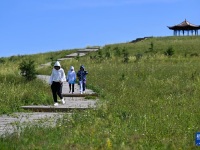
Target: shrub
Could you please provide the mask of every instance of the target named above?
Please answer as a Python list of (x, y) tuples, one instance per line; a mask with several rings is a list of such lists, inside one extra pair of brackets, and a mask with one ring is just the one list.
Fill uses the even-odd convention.
[(0, 63), (5, 64), (6, 60), (3, 56), (1, 59), (0, 57)]
[(121, 51), (119, 47), (115, 47), (113, 50), (115, 51), (115, 56), (121, 57), (122, 52)]
[(80, 57), (80, 53), (77, 53), (77, 56), (74, 58), (79, 61)]
[(123, 62), (128, 63), (129, 59), (129, 54), (126, 48), (124, 47), (122, 51), (123, 57)]
[(103, 57), (103, 52), (100, 48), (98, 51), (98, 57), (101, 58)]
[(136, 57), (136, 62), (140, 60), (143, 56), (143, 54), (142, 53), (138, 53), (134, 56)]
[(198, 53), (193, 53), (189, 55), (193, 57), (194, 56), (198, 57), (199, 56)]
[(19, 68), (21, 72), (19, 73), (24, 77), (25, 77), (27, 81), (30, 81), (36, 79), (37, 72), (35, 66), (34, 61), (33, 61), (29, 59), (30, 60), (25, 61), (27, 60), (23, 60), (19, 65)]
[(170, 56), (174, 55), (174, 51), (172, 45), (171, 48), (170, 46), (164, 54), (168, 56)]
[(112, 58), (111, 54), (110, 49), (107, 49), (106, 52), (105, 57), (108, 58)]
[(152, 47), (149, 48), (150, 52), (153, 52), (154, 50), (154, 45), (152, 41), (150, 45)]

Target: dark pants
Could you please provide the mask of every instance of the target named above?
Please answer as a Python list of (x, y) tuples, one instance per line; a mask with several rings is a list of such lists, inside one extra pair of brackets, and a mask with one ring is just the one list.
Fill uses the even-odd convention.
[(62, 100), (63, 96), (61, 94), (62, 92), (62, 88), (63, 84), (61, 84), (58, 82), (53, 82), (51, 86), (52, 92), (53, 94), (54, 102), (57, 102), (57, 94)]
[(74, 84), (69, 84), (69, 88), (71, 92), (71, 86), (72, 88), (72, 92), (74, 92)]

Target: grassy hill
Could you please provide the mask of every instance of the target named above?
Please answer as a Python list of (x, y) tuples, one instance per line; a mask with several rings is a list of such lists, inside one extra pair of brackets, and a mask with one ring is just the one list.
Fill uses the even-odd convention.
[[(101, 51), (89, 53), (84, 57), (77, 59), (62, 61), (61, 64), (66, 73), (72, 64), (75, 68), (75, 72), (79, 70), (80, 65), (85, 65), (86, 69), (89, 73), (87, 77), (87, 88), (91, 88), (100, 94), (100, 101), (98, 110), (90, 110), (80, 113), (79, 111), (66, 119), (61, 119), (56, 128), (27, 128), (22, 136), (15, 136), (1, 140), (0, 146), (12, 148), (17, 145), (22, 150), (25, 146), (31, 149), (128, 149), (198, 149), (195, 145), (195, 134), (200, 131), (199, 122), (200, 116), (199, 109), (200, 103), (199, 99), (200, 83), (200, 36), (192, 37), (188, 36), (186, 37), (162, 37), (152, 38), (136, 43), (123, 43), (104, 46)], [(42, 103), (50, 103), (52, 100), (49, 87), (37, 80), (37, 83), (30, 83), (30, 86), (44, 86), (43, 90), (35, 91), (29, 91), (29, 93), (40, 92), (46, 96)], [(42, 69), (38, 69), (39, 73), (50, 75), (52, 67), (46, 67)], [(20, 78), (16, 73), (13, 80), (17, 79), (17, 85), (14, 80), (11, 86), (13, 89), (17, 86), (21, 85)], [(169, 50), (174, 52), (173, 56), (166, 55)], [(7, 85), (6, 79), (3, 79), (4, 87)], [(24, 101), (23, 97), (19, 97), (20, 101)], [(128, 62), (122, 62), (128, 58)], [(2, 100), (3, 92), (0, 96)], [(19, 139), (15, 142), (16, 137)], [(11, 64), (8, 68), (12, 68)], [(9, 74), (5, 73), (5, 77)]]
[(4, 58), (4, 57), (0, 58), (0, 104), (1, 102), (0, 109), (0, 114), (8, 114), (13, 112), (22, 111), (21, 109), (20, 111), (20, 106), (24, 105), (37, 104), (51, 104), (52, 102), (51, 97), (52, 99), (51, 92), (49, 89), (49, 86), (45, 84), (39, 80), (37, 80), (30, 82), (25, 81), (25, 79), (21, 77), (20, 73), (19, 75), (20, 70), (18, 69), (19, 65), (24, 59), (26, 60), (30, 59), (34, 61), (37, 68), (40, 68), (40, 64), (50, 62), (53, 60), (64, 57), (66, 55), (77, 51), (77, 49), (73, 49), (75, 50), (65, 50), (54, 52), (43, 53), (32, 55), (21, 55), (8, 57)]

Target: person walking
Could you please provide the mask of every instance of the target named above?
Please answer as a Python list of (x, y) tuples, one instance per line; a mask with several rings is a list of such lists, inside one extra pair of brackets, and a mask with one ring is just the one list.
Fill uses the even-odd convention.
[(82, 65), (81, 64), (80, 69), (77, 74), (77, 76), (79, 79), (80, 88), (80, 92), (81, 94), (85, 93), (85, 89), (86, 79), (86, 75), (89, 73), (84, 69), (86, 68)]
[(74, 68), (72, 65), (69, 72), (68, 70), (67, 79), (68, 84), (69, 82), (69, 90), (70, 88), (69, 93), (73, 92), (72, 93), (73, 95), (74, 91), (74, 86), (76, 79), (76, 74), (74, 70)]
[(54, 106), (58, 106), (57, 98), (57, 94), (60, 97), (62, 104), (65, 104), (64, 98), (63, 97), (61, 93), (62, 93), (63, 82), (66, 81), (66, 78), (64, 70), (62, 69), (60, 64), (57, 60), (52, 71), (50, 78), (49, 83), (51, 86), (53, 96), (55, 104), (54, 102)]

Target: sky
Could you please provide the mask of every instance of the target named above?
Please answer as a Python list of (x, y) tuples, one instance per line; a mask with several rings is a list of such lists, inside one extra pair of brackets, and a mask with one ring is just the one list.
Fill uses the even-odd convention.
[(103, 46), (107, 44), (122, 43), (134, 40), (137, 38), (149, 36), (172, 36), (174, 32), (166, 27), (181, 23), (186, 19), (188, 21), (196, 25), (200, 25), (200, 20), (199, 16), (200, 12), (200, 0), (70, 0), (0, 0), (0, 57), (7, 57), (15, 55), (20, 55), (42, 53), (67, 49), (81, 48), (98, 45)]

